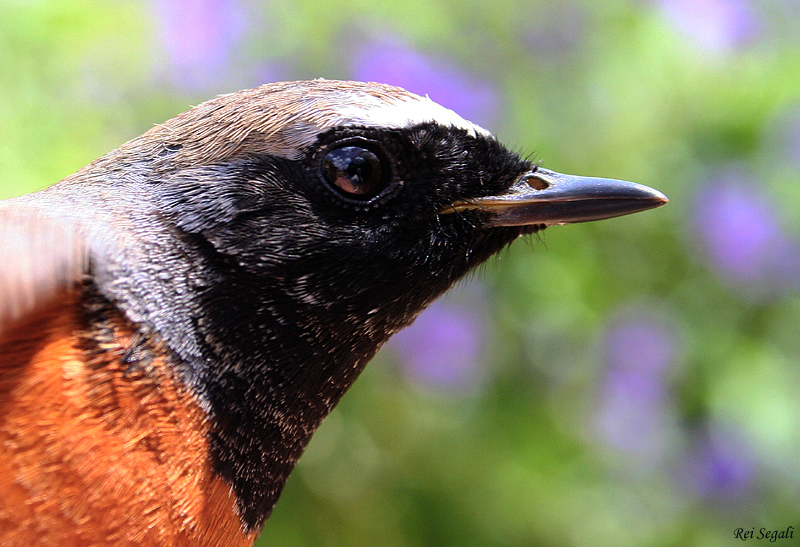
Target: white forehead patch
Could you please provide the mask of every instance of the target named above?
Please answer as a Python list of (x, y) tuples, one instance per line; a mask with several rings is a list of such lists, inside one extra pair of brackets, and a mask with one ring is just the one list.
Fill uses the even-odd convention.
[[(396, 87), (375, 83), (314, 80), (302, 82), (280, 82), (221, 96), (206, 102), (152, 129), (147, 135), (146, 143), (181, 142), (180, 152), (169, 157), (172, 163), (183, 161), (188, 165), (203, 163), (223, 163), (240, 154), (253, 155), (266, 154), (293, 160), (301, 158), (325, 131), (335, 127), (364, 126), (374, 128), (403, 129), (430, 122), (446, 127), (459, 128), (474, 136), (492, 137), (490, 132), (431, 100)], [(137, 139), (122, 148), (134, 148), (143, 144), (141, 140)]]
[(363, 125), (371, 127), (405, 128), (428, 122), (434, 122), (446, 127), (451, 126), (465, 130), (475, 135), (492, 136), (489, 131), (473, 123), (466, 120), (453, 111), (438, 104), (427, 97), (422, 97), (410, 94), (402, 96), (393, 97), (389, 100), (366, 93), (358, 93), (358, 101), (351, 101), (346, 105), (337, 109), (337, 113), (342, 117), (342, 125)]

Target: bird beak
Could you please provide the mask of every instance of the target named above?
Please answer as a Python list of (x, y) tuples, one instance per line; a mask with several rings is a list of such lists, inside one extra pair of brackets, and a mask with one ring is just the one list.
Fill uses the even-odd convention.
[(523, 174), (505, 194), (459, 201), (442, 210), (440, 214), (469, 210), (478, 210), (490, 213), (486, 226), (517, 226), (538, 224), (553, 225), (583, 222), (606, 219), (642, 211), (666, 204), (669, 200), (661, 192), (640, 184), (618, 180), (567, 175), (540, 168)]

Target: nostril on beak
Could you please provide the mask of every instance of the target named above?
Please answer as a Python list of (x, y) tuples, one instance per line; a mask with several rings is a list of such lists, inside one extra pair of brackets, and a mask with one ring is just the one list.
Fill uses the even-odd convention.
[(529, 173), (521, 177), (520, 184), (526, 184), (535, 190), (544, 190), (548, 188), (550, 184), (535, 174)]

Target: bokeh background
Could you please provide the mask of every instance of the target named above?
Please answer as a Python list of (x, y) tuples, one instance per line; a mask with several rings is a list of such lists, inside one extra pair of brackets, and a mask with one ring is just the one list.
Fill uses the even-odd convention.
[(154, 125), (212, 96), (272, 81), (318, 77), (383, 81), (426, 95), (491, 130), (504, 142), (559, 171), (632, 180), (656, 187), (672, 198), (662, 209), (599, 223), (559, 227), (515, 244), (433, 306), (385, 347), (313, 439), (259, 541), (262, 546), (731, 546), (735, 529), (794, 530), (795, 543), (800, 535), (800, 130), (800, 1), (714, 0), (489, 0), (74, 0), (0, 0), (0, 195), (6, 197), (46, 187)]

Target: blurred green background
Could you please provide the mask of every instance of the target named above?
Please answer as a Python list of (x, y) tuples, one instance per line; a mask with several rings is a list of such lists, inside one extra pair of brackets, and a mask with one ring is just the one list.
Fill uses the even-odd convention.
[(383, 350), (315, 436), (262, 535), (259, 545), (324, 546), (710, 546), (735, 544), (734, 529), (794, 530), (793, 544), (800, 538), (800, 297), (800, 2), (743, 0), (482, 1), (183, 0), (0, 0), (0, 198), (48, 186), (155, 124), (215, 95), (272, 81), (318, 77), (386, 81), (428, 96), (494, 132), (500, 140), (562, 172), (636, 180), (664, 191), (672, 203), (655, 211), (597, 223), (552, 228), (505, 251), (433, 306)]

